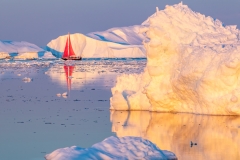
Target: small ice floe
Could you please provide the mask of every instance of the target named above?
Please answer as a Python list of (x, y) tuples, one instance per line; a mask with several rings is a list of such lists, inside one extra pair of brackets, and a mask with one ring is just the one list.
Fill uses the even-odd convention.
[(63, 98), (67, 98), (68, 94), (67, 92), (64, 92), (62, 95)]
[(32, 81), (34, 79), (26, 77), (22, 79), (23, 82), (28, 83)]
[(21, 76), (21, 74), (17, 74), (17, 76)]
[(57, 95), (57, 97), (61, 97), (61, 93), (55, 94)]
[(92, 147), (88, 148), (83, 148), (75, 146), (64, 148), (58, 149), (49, 154), (48, 153), (45, 157), (46, 160), (61, 160), (94, 159), (147, 159), (170, 160), (177, 160), (177, 158), (175, 154), (169, 151), (164, 150), (160, 150), (156, 145), (149, 141), (141, 138), (139, 137), (116, 137), (112, 136), (108, 138), (99, 143), (94, 144)]
[(69, 93), (66, 92), (62, 93), (62, 96), (68, 96), (68, 94)]

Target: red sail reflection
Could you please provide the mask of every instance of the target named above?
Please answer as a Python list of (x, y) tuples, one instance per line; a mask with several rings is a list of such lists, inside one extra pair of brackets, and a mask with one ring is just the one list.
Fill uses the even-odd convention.
[(72, 90), (71, 89), (71, 82), (72, 76), (74, 69), (75, 66), (72, 66), (64, 65), (64, 68), (66, 79), (68, 91)]

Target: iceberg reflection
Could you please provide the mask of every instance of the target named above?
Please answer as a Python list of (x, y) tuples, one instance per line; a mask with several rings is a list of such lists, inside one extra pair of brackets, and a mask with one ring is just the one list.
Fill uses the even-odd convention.
[(161, 113), (144, 111), (111, 111), (112, 132), (116, 132), (117, 137), (132, 136), (138, 136), (149, 140), (156, 144), (159, 148), (173, 151), (179, 159), (240, 159), (240, 117), (234, 116), (208, 116), (204, 115), (182, 114)]
[(82, 89), (85, 85), (92, 86), (102, 86), (103, 88), (107, 86), (112, 86), (115, 84), (115, 80), (117, 76), (121, 73), (137, 73), (142, 72), (142, 71), (146, 64), (146, 60), (142, 60), (141, 59), (137, 60), (120, 60), (116, 61), (104, 60), (88, 60), (78, 61), (73, 63), (69, 65), (65, 64), (61, 61), (52, 65), (45, 73), (47, 75), (51, 78), (52, 82), (57, 84), (62, 88), (66, 88), (66, 84), (67, 84), (67, 88), (71, 90), (77, 90)]

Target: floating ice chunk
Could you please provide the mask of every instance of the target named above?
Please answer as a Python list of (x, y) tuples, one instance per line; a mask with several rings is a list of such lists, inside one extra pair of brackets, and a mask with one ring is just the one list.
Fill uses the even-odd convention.
[(57, 95), (57, 97), (61, 97), (61, 95), (63, 94), (59, 93), (55, 95)]
[(17, 74), (17, 76), (21, 76), (21, 74)]
[(69, 93), (66, 92), (62, 93), (62, 96), (68, 96), (68, 94)]
[(23, 82), (28, 83), (32, 81), (33, 79), (32, 78), (24, 77), (22, 80)]
[(49, 154), (45, 155), (46, 160), (70, 160), (93, 159), (146, 159), (152, 160), (154, 159), (163, 160), (177, 160), (177, 158), (174, 153), (167, 151), (160, 150), (156, 145), (149, 141), (142, 138), (136, 137), (122, 137), (120, 138), (112, 136), (108, 138), (99, 143), (94, 144), (92, 147), (88, 148), (83, 148), (75, 146), (64, 148), (58, 149)]

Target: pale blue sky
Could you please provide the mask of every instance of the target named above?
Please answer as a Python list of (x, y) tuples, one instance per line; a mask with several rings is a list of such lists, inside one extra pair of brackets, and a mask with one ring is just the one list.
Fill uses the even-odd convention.
[[(35, 44), (39, 46), (45, 46), (49, 41), (69, 32), (72, 33), (84, 33), (84, 34), (95, 31), (102, 31), (114, 27), (119, 27), (140, 24), (155, 12), (155, 7), (158, 6), (160, 10), (164, 9), (165, 5), (169, 4), (170, 5), (175, 4), (180, 2), (180, 0), (0, 0), (0, 40), (4, 40), (27, 41)], [(193, 10), (214, 18), (218, 18), (227, 25), (231, 24), (240, 26), (240, 0), (183, 0), (183, 3), (188, 5)]]

